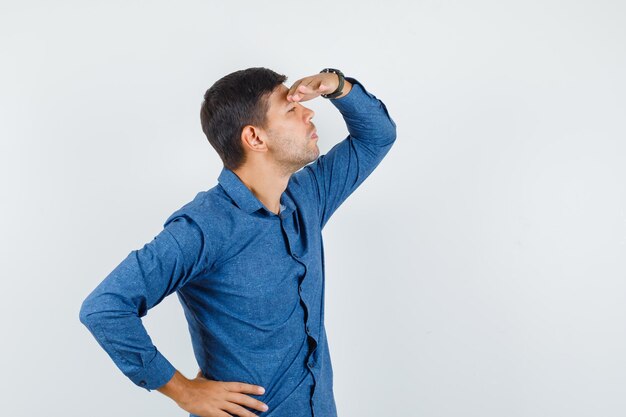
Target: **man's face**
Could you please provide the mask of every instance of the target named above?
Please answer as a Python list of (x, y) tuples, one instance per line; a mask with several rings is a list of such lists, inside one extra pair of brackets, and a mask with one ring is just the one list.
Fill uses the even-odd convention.
[(314, 111), (297, 102), (289, 102), (286, 97), (289, 89), (282, 83), (272, 93), (269, 98), (270, 105), (267, 115), (267, 125), (265, 130), (268, 136), (267, 141), (268, 150), (273, 160), (283, 169), (291, 173), (295, 172), (309, 163), (317, 159), (320, 153), (317, 143), (317, 138), (315, 126), (311, 121)]

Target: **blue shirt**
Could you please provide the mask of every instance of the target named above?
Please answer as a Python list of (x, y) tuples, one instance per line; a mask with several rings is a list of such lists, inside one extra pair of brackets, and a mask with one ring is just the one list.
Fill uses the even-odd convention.
[(350, 134), (326, 154), (292, 175), (280, 200), (279, 215), (268, 210), (231, 170), (224, 168), (218, 177), (219, 184), (198, 194), (193, 200), (176, 211), (165, 221), (163, 230), (150, 242), (132, 252), (85, 298), (80, 311), (80, 319), (119, 368), (132, 382), (148, 390), (159, 388), (173, 377), (175, 368), (153, 344), (140, 319), (168, 295), (176, 292), (187, 320), (195, 356), (204, 376), (210, 380), (243, 382), (265, 387), (264, 395), (250, 395), (269, 405), (267, 413), (251, 409), (252, 413), (275, 417), (333, 417), (337, 415), (333, 391), (333, 373), (324, 323), (324, 295), (325, 281), (322, 230), (333, 213), (370, 174), (388, 152), (396, 138), (396, 126), (384, 104), (353, 78), (346, 77), (354, 86), (345, 97), (328, 100), (341, 112)]

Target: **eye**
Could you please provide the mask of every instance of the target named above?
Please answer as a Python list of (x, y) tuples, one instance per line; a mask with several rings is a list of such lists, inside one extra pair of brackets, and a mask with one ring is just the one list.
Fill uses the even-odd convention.
[(287, 112), (290, 112), (295, 110), (295, 107), (293, 107)]

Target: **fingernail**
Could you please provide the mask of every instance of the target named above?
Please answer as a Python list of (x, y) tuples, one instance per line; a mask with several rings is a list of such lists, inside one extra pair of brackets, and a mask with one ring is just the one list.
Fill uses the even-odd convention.
[(259, 391), (262, 395), (265, 391), (266, 390), (262, 387), (261, 388), (260, 386)]
[(268, 406), (266, 405), (265, 404), (262, 408), (266, 411), (268, 410)]

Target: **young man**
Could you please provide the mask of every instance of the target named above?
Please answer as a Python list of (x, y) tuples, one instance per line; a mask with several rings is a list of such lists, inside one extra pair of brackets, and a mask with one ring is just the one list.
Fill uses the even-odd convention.
[[(265, 68), (249, 68), (222, 77), (205, 94), (201, 110), (202, 129), (224, 163), (216, 186), (201, 193), (166, 219), (163, 230), (141, 249), (132, 251), (95, 289), (83, 302), (79, 317), (124, 374), (137, 385), (149, 390), (156, 389), (169, 397), (192, 416), (212, 417), (265, 415), (275, 417), (333, 417), (337, 415), (332, 382), (333, 375), (324, 323), (324, 257), (321, 231), (333, 213), (372, 172), (388, 152), (396, 138), (396, 126), (383, 103), (365, 89), (355, 78), (344, 77), (340, 70), (328, 68), (319, 73), (296, 81), (289, 89), (284, 84), (286, 77)], [(200, 372), (194, 379), (187, 379), (156, 349), (142, 324), (141, 316), (175, 291), (186, 316)], [(321, 96), (328, 99), (341, 112), (350, 134), (320, 157), (312, 111), (300, 103)]]

